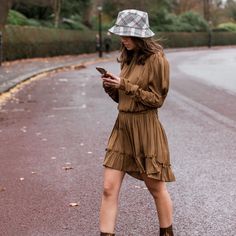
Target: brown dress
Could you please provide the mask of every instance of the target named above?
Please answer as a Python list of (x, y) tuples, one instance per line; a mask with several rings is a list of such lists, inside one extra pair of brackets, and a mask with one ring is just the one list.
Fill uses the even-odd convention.
[(174, 181), (175, 177), (171, 169), (167, 138), (160, 122), (159, 122), (157, 109), (161, 107), (167, 94), (169, 85), (169, 65), (164, 55), (158, 53), (152, 55), (146, 60), (145, 65), (138, 65), (133, 63), (123, 66), (120, 76), (121, 80), (121, 85), (119, 89), (109, 88), (104, 89), (110, 95), (112, 99), (119, 103), (118, 107), (119, 113), (108, 142), (103, 166), (126, 172), (137, 179), (143, 180), (141, 174), (145, 173), (148, 177), (167, 182)]

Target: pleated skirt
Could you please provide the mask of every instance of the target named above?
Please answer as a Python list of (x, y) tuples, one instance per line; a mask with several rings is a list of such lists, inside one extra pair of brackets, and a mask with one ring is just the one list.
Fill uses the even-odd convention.
[(146, 174), (150, 178), (155, 179), (166, 182), (176, 181), (171, 167), (167, 137), (164, 130), (158, 118), (157, 110), (146, 110), (148, 111), (136, 112), (119, 112), (118, 116), (109, 138), (104, 161), (104, 166), (110, 168), (123, 171), (140, 180), (143, 180), (142, 174)]

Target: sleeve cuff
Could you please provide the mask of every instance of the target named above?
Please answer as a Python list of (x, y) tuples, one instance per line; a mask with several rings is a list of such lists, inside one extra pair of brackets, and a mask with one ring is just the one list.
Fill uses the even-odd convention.
[(120, 78), (120, 88), (118, 89), (123, 90), (124, 90), (127, 95), (134, 95), (137, 90), (138, 90), (139, 86), (137, 85), (132, 84), (127, 80), (123, 79), (125, 78)]

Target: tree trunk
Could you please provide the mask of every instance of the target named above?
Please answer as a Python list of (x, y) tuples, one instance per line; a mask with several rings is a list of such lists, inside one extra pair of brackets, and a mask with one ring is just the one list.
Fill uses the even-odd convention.
[(204, 16), (205, 20), (209, 22), (210, 20), (210, 0), (204, 0)]
[(2, 31), (6, 22), (9, 10), (11, 8), (11, 4), (12, 4), (11, 0), (1, 0), (0, 11), (0, 31)]
[(60, 18), (61, 6), (61, 0), (55, 0), (54, 3), (54, 15), (55, 13), (54, 24), (55, 28), (58, 28)]

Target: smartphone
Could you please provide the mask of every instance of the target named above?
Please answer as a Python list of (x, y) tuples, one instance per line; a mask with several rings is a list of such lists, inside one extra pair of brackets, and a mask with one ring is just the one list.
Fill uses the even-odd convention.
[(106, 75), (107, 72), (104, 68), (100, 67), (96, 67), (96, 68), (102, 75)]

